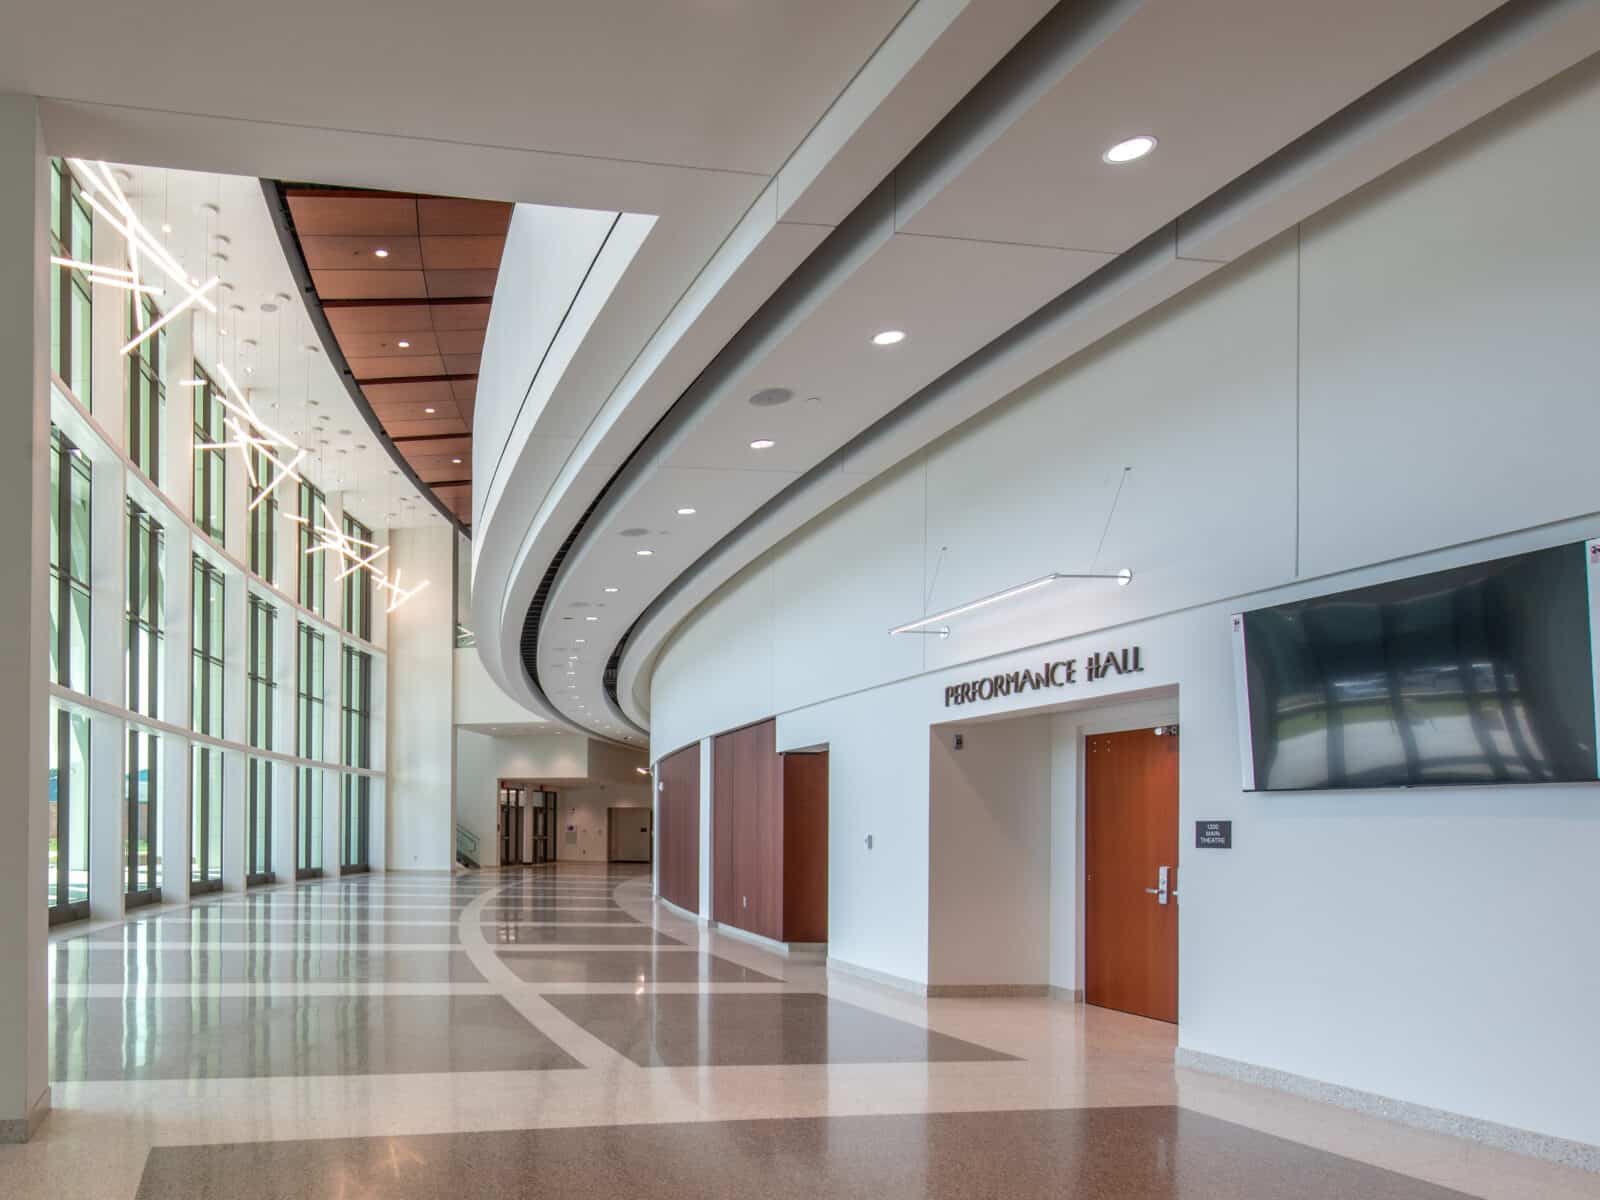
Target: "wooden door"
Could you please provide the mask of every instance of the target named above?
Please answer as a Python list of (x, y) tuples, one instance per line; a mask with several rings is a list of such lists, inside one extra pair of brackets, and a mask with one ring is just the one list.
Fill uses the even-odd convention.
[[(1165, 1021), (1178, 1021), (1178, 908), (1177, 899), (1178, 803), (1178, 736), (1140, 729), (1088, 737), (1085, 746), (1085, 830), (1086, 896), (1085, 933), (1086, 999), (1088, 1003)], [(1146, 889), (1158, 889), (1160, 868), (1168, 869), (1168, 903)]]
[(781, 941), (824, 944), (828, 936), (828, 802), (829, 754), (825, 751), (818, 753), (793, 753), (782, 755), (782, 839), (783, 867), (782, 928)]

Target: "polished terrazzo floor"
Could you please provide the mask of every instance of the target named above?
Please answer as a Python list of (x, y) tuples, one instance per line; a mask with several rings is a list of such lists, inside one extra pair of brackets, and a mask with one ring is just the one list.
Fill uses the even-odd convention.
[(781, 959), (740, 940), (706, 932), (650, 902), (648, 876), (635, 869), (564, 863), (561, 867), (442, 876), (372, 875), (287, 886), (148, 911), (127, 922), (56, 934), (51, 943), (53, 1113), (32, 1144), (0, 1148), (0, 1196), (23, 1198), (374, 1197), (538, 1196), (1061, 1197), (1070, 1200), (1293, 1196), (1304, 1200), (1487, 1197), (1600, 1198), (1600, 1178), (1173, 1067), (1174, 1029), (1116, 1013), (1040, 999), (923, 999), (825, 973), (820, 960)]

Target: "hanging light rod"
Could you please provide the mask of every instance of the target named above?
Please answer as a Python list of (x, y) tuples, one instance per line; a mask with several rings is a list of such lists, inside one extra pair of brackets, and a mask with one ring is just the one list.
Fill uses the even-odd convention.
[(943, 637), (949, 634), (949, 628), (939, 624), (949, 619), (1038, 589), (1060, 581), (1071, 580), (1099, 580), (1116, 581), (1119, 586), (1126, 586), (1132, 579), (1132, 571), (1126, 568), (1113, 574), (1095, 573), (1052, 573), (902, 625), (889, 629), (890, 636), (911, 633), (929, 633)]

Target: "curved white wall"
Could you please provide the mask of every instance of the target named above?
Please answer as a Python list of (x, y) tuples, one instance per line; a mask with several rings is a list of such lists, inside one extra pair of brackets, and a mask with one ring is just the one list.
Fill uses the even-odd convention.
[[(1266, 796), (1239, 791), (1228, 612), (1600, 534), (1591, 450), (1600, 434), (1600, 226), (1600, 161), (1574, 151), (1600, 122), (1600, 86), (1562, 79), (1291, 232), (933, 446), (764, 556), (696, 613), (660, 657), (651, 687), (653, 758), (728, 727), (777, 713), (779, 747), (831, 746), (830, 953), (841, 961), (915, 981), (929, 981), (929, 726), (958, 714), (942, 707), (945, 683), (1121, 644), (1142, 644), (1147, 671), (1124, 686), (1116, 678), (1050, 699), (1100, 699), (1129, 688), (1177, 687), (1182, 729), (1181, 820), (1233, 818), (1235, 850), (1182, 856), (1181, 1041), (1183, 1047), (1556, 1136), (1600, 1144), (1592, 1082), (1600, 1067), (1586, 999), (1600, 989), (1600, 942), (1574, 896), (1600, 850), (1600, 788), (1551, 786)], [(888, 638), (890, 625), (1055, 570), (1080, 570), (1133, 568), (1132, 587), (1062, 584), (957, 620), (952, 638)], [(1029, 707), (1033, 694), (963, 708), (962, 717)], [(1133, 468), (1097, 559), (1109, 504), (1124, 466)], [(1050, 921), (1076, 921), (1069, 900), (1052, 893)]]

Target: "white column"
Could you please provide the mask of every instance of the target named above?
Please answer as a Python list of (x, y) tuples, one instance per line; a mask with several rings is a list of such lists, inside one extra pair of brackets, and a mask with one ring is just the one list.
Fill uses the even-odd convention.
[(661, 858), (660, 833), (662, 826), (660, 807), (662, 789), (659, 764), (652, 764), (650, 776), (652, 818), (651, 823), (652, 845), (651, 857), (652, 869), (652, 897), (660, 897), (659, 879)]
[[(295, 752), (296, 643), (298, 626), (294, 610), (274, 603), (274, 708), (272, 749), (285, 753)], [(291, 765), (280, 760), (273, 760), (273, 871), (278, 883), (294, 880), (297, 858), (297, 834), (296, 771)], [(284, 543), (279, 541), (279, 563), (292, 562), (292, 542), (287, 556), (283, 551)], [(292, 522), (281, 521), (280, 532), (292, 533), (295, 527)]]
[[(127, 358), (120, 352), (127, 339), (128, 292), (104, 285), (94, 285), (91, 294), (91, 396), (78, 395), (79, 400), (91, 408), (95, 419), (115, 444), (121, 445), (125, 442)], [(114, 263), (124, 243), (122, 237), (99, 212), (92, 216), (92, 233), (97, 263)]]
[(0, 98), (0, 310), (8, 315), (0, 325), (0, 410), (11, 423), (0, 443), (0, 541), (8, 568), (0, 574), (0, 757), (17, 786), (0, 789), (0, 937), (0, 1141), (25, 1141), (48, 1110), (46, 953), (47, 947), (46, 847), (48, 822), (48, 750), (47, 746), (48, 624), (47, 615), (48, 537), (49, 334), (47, 256), (49, 169), (34, 98), (3, 94)]
[(325, 877), (337, 877), (340, 873), (341, 855), (340, 833), (342, 826), (343, 795), (342, 790), (342, 771), (331, 768), (323, 771), (322, 870)]
[[(376, 770), (384, 770), (387, 762), (385, 727), (388, 664), (386, 656), (374, 654), (372, 661), (371, 767)], [(369, 805), (369, 867), (375, 872), (384, 870), (388, 862), (387, 781), (373, 777)], [(381, 600), (375, 600), (374, 626), (376, 630), (382, 607)], [(454, 847), (452, 830), (451, 856), (453, 861)]]
[(189, 516), (193, 514), (192, 491), (193, 467), (194, 389), (182, 386), (182, 381), (193, 377), (193, 322), (190, 316), (182, 315), (165, 326), (166, 343), (161, 371), (165, 386), (165, 408), (161, 435), (162, 449), (160, 488), (179, 511)]
[(387, 858), (386, 815), (386, 784), (383, 779), (374, 777), (370, 785), (369, 816), (369, 864), (371, 872), (380, 872), (386, 869)]
[(281, 760), (272, 760), (272, 868), (276, 883), (292, 882), (295, 876), (297, 836), (296, 773), (292, 765)]
[(240, 451), (230, 450), (224, 454), (224, 547), (248, 568), (250, 564), (249, 534), (250, 528), (248, 481)]
[(430, 585), (390, 615), (388, 626), (387, 759), (389, 768), (387, 846), (390, 869), (451, 871), (454, 858), (455, 780), (453, 721), (453, 678), (452, 577), (454, 529), (441, 519), (421, 528), (396, 530), (391, 533), (390, 572), (401, 571), (407, 589), (428, 579)]
[(700, 846), (699, 859), (699, 913), (704, 923), (712, 920), (713, 875), (714, 871), (713, 848), (713, 738), (708, 736), (700, 740), (700, 798), (699, 831)]
[[(192, 621), (192, 585), (191, 536), (188, 529), (157, 510), (156, 519), (163, 522), (164, 606), (162, 620), (160, 718), (187, 729), (191, 722)], [(191, 741), (182, 735), (163, 731), (159, 736), (160, 751), (158, 817), (161, 831), (162, 901), (188, 900), (192, 861), (191, 797), (192, 793)]]
[[(126, 654), (127, 525), (126, 506), (126, 469), (119, 457), (96, 444), (86, 449), (91, 457), (91, 545), (90, 692), (95, 698), (122, 707), (127, 705)], [(122, 719), (98, 713), (90, 717), (89, 821), (90, 908), (93, 919), (119, 919), (124, 912), (127, 822), (126, 758), (127, 726)], [(112, 289), (95, 288), (92, 323), (94, 328), (94, 379), (98, 399), (116, 396), (114, 411), (120, 429), (121, 387), (116, 370), (121, 361), (117, 344), (110, 345), (110, 383), (101, 364), (100, 330), (111, 323), (103, 311), (120, 312), (121, 296)]]
[[(228, 568), (224, 570), (223, 621), (223, 737), (242, 744), (248, 740), (246, 668), (248, 641), (245, 576)], [(245, 889), (248, 864), (248, 831), (246, 795), (246, 758), (241, 754), (227, 752), (223, 760), (222, 835), (223, 854), (222, 869), (223, 886), (228, 890)], [(232, 476), (241, 472), (230, 470), (228, 482), (231, 489)], [(230, 513), (228, 531), (232, 533), (233, 519)], [(230, 457), (230, 465), (238, 460)]]

